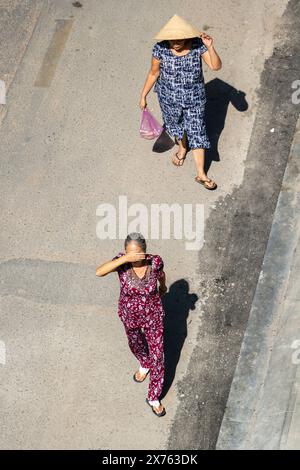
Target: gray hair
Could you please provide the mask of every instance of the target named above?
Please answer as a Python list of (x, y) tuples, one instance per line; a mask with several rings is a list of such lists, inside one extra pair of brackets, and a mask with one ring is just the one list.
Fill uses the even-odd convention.
[(134, 232), (129, 234), (128, 234), (125, 240), (124, 247), (125, 245), (125, 250), (127, 246), (131, 241), (135, 241), (140, 247), (143, 251), (144, 252), (146, 252), (146, 241), (144, 237), (141, 233)]

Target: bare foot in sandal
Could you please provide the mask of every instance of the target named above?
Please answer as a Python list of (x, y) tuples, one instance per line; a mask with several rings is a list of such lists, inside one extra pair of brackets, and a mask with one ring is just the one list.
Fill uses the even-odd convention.
[(205, 175), (197, 176), (195, 177), (195, 181), (203, 185), (206, 189), (213, 190), (217, 188), (217, 184), (210, 178), (207, 175), (203, 174)]
[(133, 377), (136, 382), (143, 382), (146, 378), (149, 372), (149, 371), (145, 373), (140, 373), (142, 372), (138, 371), (134, 374), (134, 377)]
[(180, 151), (180, 150), (173, 155), (172, 160), (173, 164), (176, 166), (182, 166), (186, 157), (186, 155), (187, 151), (185, 150)]
[(166, 413), (166, 411), (163, 405), (160, 402), (158, 406), (151, 405), (148, 399), (146, 399), (146, 403), (152, 408), (153, 413), (159, 417), (161, 417), (165, 415)]
[(155, 412), (158, 414), (162, 412), (163, 410), (164, 412), (164, 407), (161, 403), (159, 406), (160, 407), (153, 407)]

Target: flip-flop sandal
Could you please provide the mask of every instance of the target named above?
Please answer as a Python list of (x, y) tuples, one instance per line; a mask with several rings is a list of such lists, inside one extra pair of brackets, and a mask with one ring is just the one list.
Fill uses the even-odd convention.
[(136, 377), (137, 372), (139, 372), (138, 370), (133, 376), (133, 380), (138, 383), (142, 383), (146, 378), (150, 371), (150, 369), (145, 375), (143, 379), (142, 380), (138, 380)]
[(213, 186), (209, 186), (206, 184), (204, 183), (209, 183), (213, 181), (209, 178), (207, 179), (209, 180), (203, 180), (199, 179), (201, 178), (195, 177), (195, 181), (200, 184), (202, 184), (205, 188), (209, 190), (213, 190), (217, 188), (217, 183), (216, 185), (215, 181)]
[(185, 158), (186, 160), (186, 154), (185, 156), (181, 158), (178, 156), (178, 152), (176, 152), (174, 156), (176, 157), (179, 162), (183, 162), (178, 164), (177, 164), (172, 160), (173, 165), (177, 167), (181, 167), (183, 165)]
[(154, 408), (156, 408), (150, 404), (148, 399), (146, 397), (146, 402), (151, 408), (153, 412), (156, 416), (161, 417), (165, 415), (166, 413), (166, 411), (164, 407), (163, 406), (163, 410), (159, 413), (156, 412)]

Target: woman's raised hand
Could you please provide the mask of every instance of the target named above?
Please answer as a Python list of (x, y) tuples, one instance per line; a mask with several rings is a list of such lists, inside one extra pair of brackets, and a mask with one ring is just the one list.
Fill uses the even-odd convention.
[(129, 262), (134, 262), (142, 260), (146, 258), (146, 254), (144, 253), (138, 252), (140, 253), (134, 252), (129, 252), (131, 253), (126, 253), (124, 256), (126, 257), (126, 261)]
[(206, 32), (201, 32), (200, 35), (199, 35), (202, 40), (203, 44), (207, 47), (211, 47), (213, 44), (213, 38), (205, 33)]

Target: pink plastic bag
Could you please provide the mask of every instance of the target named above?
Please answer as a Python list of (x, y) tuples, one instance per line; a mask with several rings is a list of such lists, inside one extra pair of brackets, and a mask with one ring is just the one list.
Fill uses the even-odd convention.
[(147, 108), (144, 108), (143, 112), (142, 110), (142, 115), (140, 129), (140, 136), (146, 139), (153, 139), (159, 136), (162, 132), (163, 128), (154, 117)]

